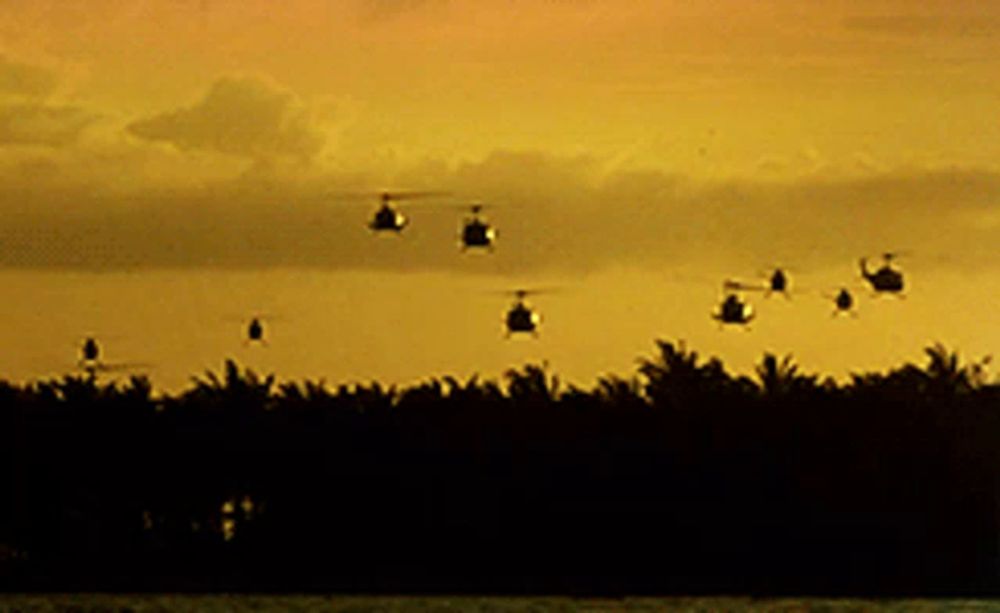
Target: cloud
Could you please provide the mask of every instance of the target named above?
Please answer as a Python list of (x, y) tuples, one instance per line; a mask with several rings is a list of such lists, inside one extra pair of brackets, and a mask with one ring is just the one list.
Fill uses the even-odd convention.
[[(22, 165), (0, 183), (0, 211), (6, 220), (0, 231), (0, 266), (100, 269), (176, 267), (369, 269), (399, 271), (443, 271), (520, 275), (550, 272), (582, 274), (620, 265), (659, 270), (678, 266), (740, 272), (779, 262), (808, 270), (835, 268), (849, 275), (859, 256), (900, 249), (913, 251), (915, 261), (927, 265), (943, 254), (964, 267), (999, 266), (996, 193), (1000, 193), (1000, 174), (985, 169), (907, 168), (860, 177), (811, 176), (792, 181), (733, 180), (706, 182), (658, 171), (617, 170), (609, 173), (593, 160), (528, 152), (497, 152), (481, 160), (456, 166), (426, 163), (410, 174), (399, 175), (397, 186), (450, 190), (455, 197), (400, 204), (412, 222), (401, 237), (375, 236), (365, 227), (378, 198), (344, 202), (331, 197), (331, 192), (386, 185), (370, 176), (344, 174), (294, 178), (262, 174), (232, 180), (218, 179), (184, 187), (112, 191), (48, 179), (59, 171), (50, 164)], [(480, 199), (501, 235), (493, 254), (460, 254), (457, 239), (465, 204)]]
[(83, 130), (100, 118), (98, 113), (77, 105), (60, 104), (55, 98), (60, 79), (57, 74), (43, 67), (19, 62), (0, 54), (0, 147), (12, 145), (37, 145), (60, 147), (76, 142)]
[(44, 98), (54, 93), (58, 83), (58, 77), (50, 71), (40, 67), (14, 61), (0, 54), (0, 95), (10, 95), (37, 98)]
[(182, 149), (196, 149), (254, 158), (290, 157), (305, 160), (313, 158), (323, 147), (325, 137), (313, 121), (308, 109), (292, 94), (264, 81), (252, 78), (224, 78), (215, 82), (202, 100), (195, 105), (133, 122), (127, 126), (128, 132), (141, 139), (170, 143)]
[(98, 119), (97, 115), (79, 107), (69, 106), (53, 106), (29, 103), (0, 106), (0, 145), (33, 145), (62, 146), (75, 142), (83, 130)]

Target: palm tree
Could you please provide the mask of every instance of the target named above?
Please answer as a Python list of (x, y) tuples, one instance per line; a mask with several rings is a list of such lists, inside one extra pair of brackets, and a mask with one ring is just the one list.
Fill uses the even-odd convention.
[(936, 343), (924, 350), (929, 359), (925, 371), (929, 391), (946, 395), (965, 394), (983, 385), (985, 376), (985, 368), (991, 359), (988, 355), (980, 361), (969, 365), (961, 365), (959, 356), (957, 352), (949, 352), (941, 343)]
[(560, 383), (558, 378), (554, 376), (550, 378), (543, 366), (527, 364), (521, 370), (513, 369), (507, 370), (505, 374), (508, 383), (507, 392), (511, 399), (517, 401), (536, 401), (551, 402), (556, 400)]
[(270, 374), (262, 378), (248, 368), (241, 372), (236, 362), (228, 358), (225, 363), (225, 375), (223, 379), (211, 371), (206, 371), (204, 378), (193, 377), (194, 388), (185, 394), (195, 398), (208, 400), (209, 404), (222, 405), (228, 408), (242, 411), (269, 408), (272, 388), (275, 382), (275, 376)]
[(780, 362), (772, 353), (765, 353), (761, 363), (754, 369), (760, 382), (760, 391), (765, 398), (773, 399), (782, 397), (794, 392), (815, 386), (816, 376), (799, 375), (798, 366), (794, 363), (790, 354), (783, 357)]
[(629, 408), (647, 404), (642, 394), (642, 386), (636, 378), (624, 379), (615, 375), (606, 375), (598, 379), (594, 394), (605, 405), (618, 408)]
[(697, 352), (687, 350), (683, 340), (675, 347), (673, 343), (658, 340), (659, 355), (657, 360), (640, 360), (639, 373), (646, 378), (645, 391), (647, 397), (655, 404), (678, 408), (686, 408), (692, 404), (707, 400), (715, 402), (722, 401), (721, 395), (732, 387), (733, 382), (718, 359), (713, 357), (706, 362), (700, 364)]

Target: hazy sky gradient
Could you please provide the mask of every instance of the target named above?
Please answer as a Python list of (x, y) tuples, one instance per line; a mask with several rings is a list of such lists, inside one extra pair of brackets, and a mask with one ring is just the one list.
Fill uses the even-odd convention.
[[(702, 322), (723, 277), (751, 275), (770, 264), (787, 264), (823, 286), (856, 282), (856, 258), (895, 248), (912, 252), (905, 264), (924, 287), (948, 287), (898, 306), (918, 345), (938, 338), (936, 311), (954, 294), (983, 288), (998, 270), (1000, 123), (1000, 4), (975, 2), (635, 1), (288, 1), (96, 1), (72, 6), (52, 0), (0, 6), (0, 268), (92, 272), (171, 270), (308, 270), (364, 274), (391, 287), (411, 287), (403, 272), (504, 287), (540, 277), (569, 286), (585, 286), (606, 296), (641, 302), (652, 278), (699, 284), (709, 295), (690, 307)], [(385, 187), (448, 189), (455, 197), (404, 206), (414, 223), (400, 238), (374, 237), (363, 227), (375, 203), (337, 195)], [(489, 256), (456, 253), (461, 204), (480, 199), (501, 231), (498, 251)], [(620, 318), (565, 298), (588, 315), (575, 326), (615, 336)], [(385, 377), (402, 376), (396, 361), (382, 354)], [(756, 329), (756, 353), (778, 338)], [(648, 339), (670, 332), (640, 318)], [(823, 339), (831, 334), (824, 319), (806, 334)], [(615, 270), (634, 270), (643, 283), (626, 284)], [(884, 355), (878, 334), (866, 334), (872, 354)], [(703, 323), (680, 326), (674, 335), (700, 334)], [(344, 331), (348, 348), (371, 341)], [(784, 350), (796, 352), (807, 346), (788, 337)], [(328, 316), (351, 317), (347, 303)], [(575, 373), (600, 369), (568, 364)], [(458, 350), (442, 338), (440, 351)]]

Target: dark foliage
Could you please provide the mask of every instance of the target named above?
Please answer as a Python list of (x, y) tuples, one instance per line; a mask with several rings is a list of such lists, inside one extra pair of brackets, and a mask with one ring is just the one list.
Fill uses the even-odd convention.
[(280, 383), (227, 363), (221, 377), (210, 372), (177, 397), (157, 397), (144, 377), (117, 384), (75, 377), (25, 386), (0, 384), (0, 425), (4, 432), (0, 576), (6, 589), (429, 591), (615, 593), (668, 592), (841, 593), (978, 593), (998, 591), (1000, 387), (986, 383), (982, 364), (965, 365), (940, 345), (927, 349), (927, 364), (856, 376), (846, 385), (800, 373), (791, 359), (765, 355), (753, 379), (729, 375), (717, 359), (704, 361), (681, 345), (659, 342), (657, 356), (640, 362), (636, 378), (603, 377), (591, 391), (563, 386), (541, 366), (509, 370), (503, 382), (442, 378), (401, 390), (373, 384), (329, 388), (323, 382)]

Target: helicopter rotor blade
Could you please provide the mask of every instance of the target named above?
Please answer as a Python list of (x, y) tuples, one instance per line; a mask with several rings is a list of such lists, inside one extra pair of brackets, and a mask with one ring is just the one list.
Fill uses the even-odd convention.
[(892, 261), (902, 257), (907, 258), (912, 256), (912, 250), (908, 249), (898, 249), (896, 250), (891, 250), (883, 251), (878, 253), (878, 258), (874, 258), (870, 256), (866, 256), (866, 259), (880, 259), (886, 262)]
[(779, 271), (787, 277), (800, 272), (798, 266), (790, 266), (786, 264), (778, 262), (779, 263), (768, 263), (758, 267), (757, 270), (757, 276), (769, 278), (770, 277)]
[(733, 291), (766, 291), (770, 288), (761, 284), (750, 284), (731, 279), (727, 279), (723, 281), (723, 289)]
[(540, 287), (534, 287), (514, 289), (496, 290), (488, 290), (487, 293), (494, 294), (522, 297), (541, 294), (550, 294), (562, 292), (565, 289), (555, 286), (542, 286)]
[(154, 368), (153, 364), (142, 362), (116, 362), (112, 363), (100, 363), (96, 365), (97, 372), (117, 372), (141, 370), (150, 370)]
[(458, 202), (445, 205), (451, 208), (465, 210), (473, 210), (475, 213), (486, 209), (498, 208), (498, 205), (491, 203), (488, 204), (482, 200), (474, 199), (470, 199), (463, 202)]
[(262, 322), (267, 322), (282, 321), (286, 320), (286, 316), (280, 313), (268, 312), (252, 312), (243, 314), (228, 313), (223, 316), (222, 320), (228, 323), (238, 323), (249, 324), (252, 320), (256, 319)]
[(358, 191), (332, 192), (328, 193), (328, 197), (333, 199), (351, 201), (351, 200), (366, 201), (357, 203), (359, 204), (371, 205), (371, 201), (392, 202), (425, 198), (433, 198), (451, 196), (450, 192), (435, 190), (363, 190)]
[(78, 344), (82, 344), (88, 340), (93, 340), (99, 343), (102, 343), (106, 341), (119, 341), (127, 337), (125, 335), (118, 333), (110, 333), (112, 334), (88, 331), (88, 332), (82, 334), (74, 335), (75, 341)]
[(81, 360), (76, 361), (72, 366), (66, 366), (71, 370), (87, 372), (88, 373), (109, 373), (134, 371), (144, 371), (156, 368), (153, 364), (144, 362), (106, 362), (98, 360), (95, 361)]
[(535, 286), (532, 287), (515, 290), (515, 293), (520, 293), (524, 295), (553, 294), (564, 291), (563, 288), (556, 286)]
[(433, 198), (450, 196), (450, 193), (445, 191), (385, 191), (380, 194), (381, 198), (392, 201), (396, 201), (426, 198)]

